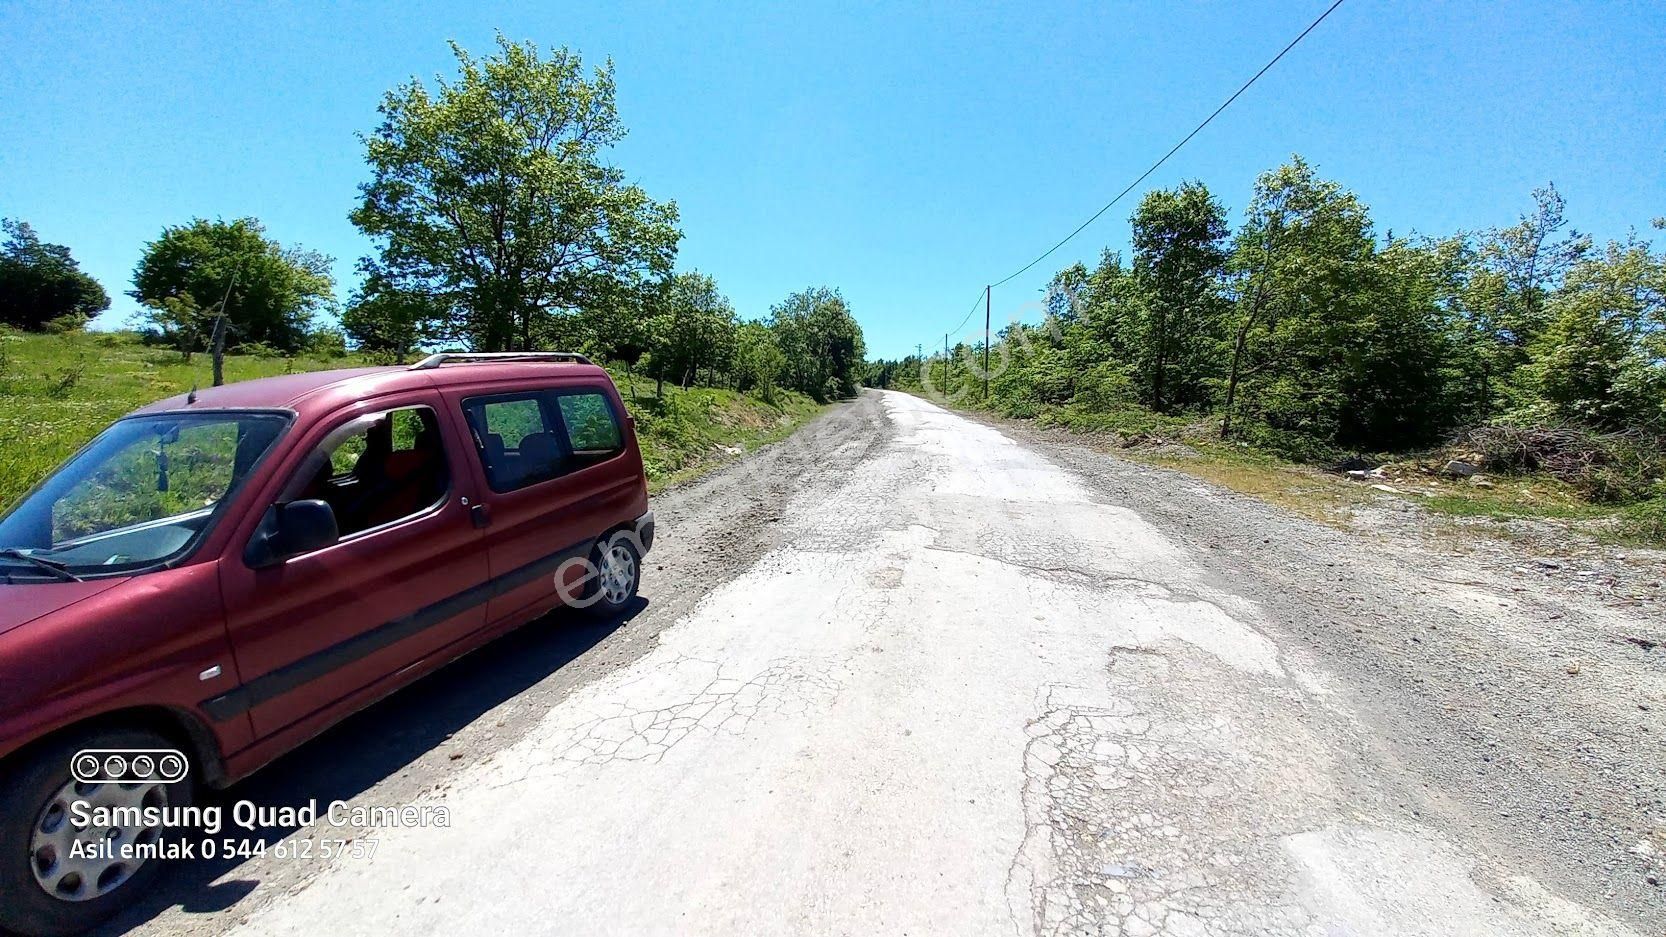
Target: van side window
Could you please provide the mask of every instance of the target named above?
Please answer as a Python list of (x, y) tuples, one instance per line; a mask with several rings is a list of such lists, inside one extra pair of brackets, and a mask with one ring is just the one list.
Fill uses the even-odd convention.
[(563, 436), (543, 394), (539, 391), (465, 399), (463, 405), (489, 485), (496, 492), (506, 492), (551, 479), (561, 474), (566, 459)]
[(594, 392), (564, 393), (557, 398), (570, 449), (575, 456), (586, 462), (600, 461), (621, 451), (623, 447), (621, 430), (609, 401), (603, 394)]
[(449, 475), (436, 413), (429, 407), (410, 407), (352, 421), (357, 428), (345, 435), (333, 434), (305, 464), (314, 475), (293, 495), (293, 499), (320, 499), (330, 504), (336, 516), (338, 528), (343, 537), (423, 512), (440, 501), (449, 487)]

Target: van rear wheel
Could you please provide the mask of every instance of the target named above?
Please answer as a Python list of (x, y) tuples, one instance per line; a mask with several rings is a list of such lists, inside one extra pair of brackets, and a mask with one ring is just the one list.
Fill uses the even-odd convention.
[(605, 539), (597, 545), (591, 559), (597, 574), (588, 586), (584, 607), (587, 612), (598, 617), (607, 618), (621, 613), (636, 597), (641, 577), (641, 556), (628, 532), (619, 532)]
[(59, 937), (84, 931), (121, 910), (146, 892), (162, 869), (163, 859), (121, 857), (122, 845), (155, 844), (175, 830), (139, 823), (92, 826), (75, 824), (77, 801), (88, 807), (187, 807), (192, 801), (190, 778), (175, 782), (82, 783), (72, 775), (71, 760), (81, 749), (126, 750), (172, 749), (174, 743), (152, 732), (132, 729), (107, 729), (70, 735), (45, 745), (16, 763), (0, 769), (6, 780), (0, 787), (0, 892), (8, 896), (0, 905), (0, 929), (34, 937)]

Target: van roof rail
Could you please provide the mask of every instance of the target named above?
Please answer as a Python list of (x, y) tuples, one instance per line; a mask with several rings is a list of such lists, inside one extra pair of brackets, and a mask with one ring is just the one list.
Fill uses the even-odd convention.
[(409, 370), (427, 370), (454, 363), (484, 363), (508, 361), (548, 361), (590, 364), (590, 360), (584, 355), (578, 353), (558, 351), (554, 352), (499, 352), (479, 353), (445, 352), (433, 354), (410, 366)]

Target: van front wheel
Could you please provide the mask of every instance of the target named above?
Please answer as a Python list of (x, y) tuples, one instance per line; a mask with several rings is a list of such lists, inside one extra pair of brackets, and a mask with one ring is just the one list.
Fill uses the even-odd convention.
[[(0, 895), (0, 928), (32, 937), (55, 937), (83, 932), (131, 903), (149, 888), (165, 861), (157, 858), (158, 841), (176, 832), (161, 825), (115, 821), (106, 824), (76, 823), (78, 817), (97, 817), (103, 807), (182, 808), (191, 804), (192, 786), (189, 777), (173, 782), (88, 783), (76, 780), (70, 764), (78, 752), (89, 749), (104, 753), (172, 751), (174, 744), (148, 730), (109, 729), (71, 735), (44, 745), (17, 763), (0, 768), (6, 776), (0, 788)], [(123, 857), (122, 845), (137, 847), (127, 851), (142, 858)], [(119, 818), (129, 811), (104, 812)]]

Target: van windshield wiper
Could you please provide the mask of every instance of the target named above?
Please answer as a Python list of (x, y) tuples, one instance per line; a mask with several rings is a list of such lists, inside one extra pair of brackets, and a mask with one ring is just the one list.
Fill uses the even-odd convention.
[(66, 564), (36, 556), (14, 547), (0, 548), (0, 557), (22, 560), (29, 563), (61, 580), (78, 582), (82, 581), (81, 577), (69, 572)]

